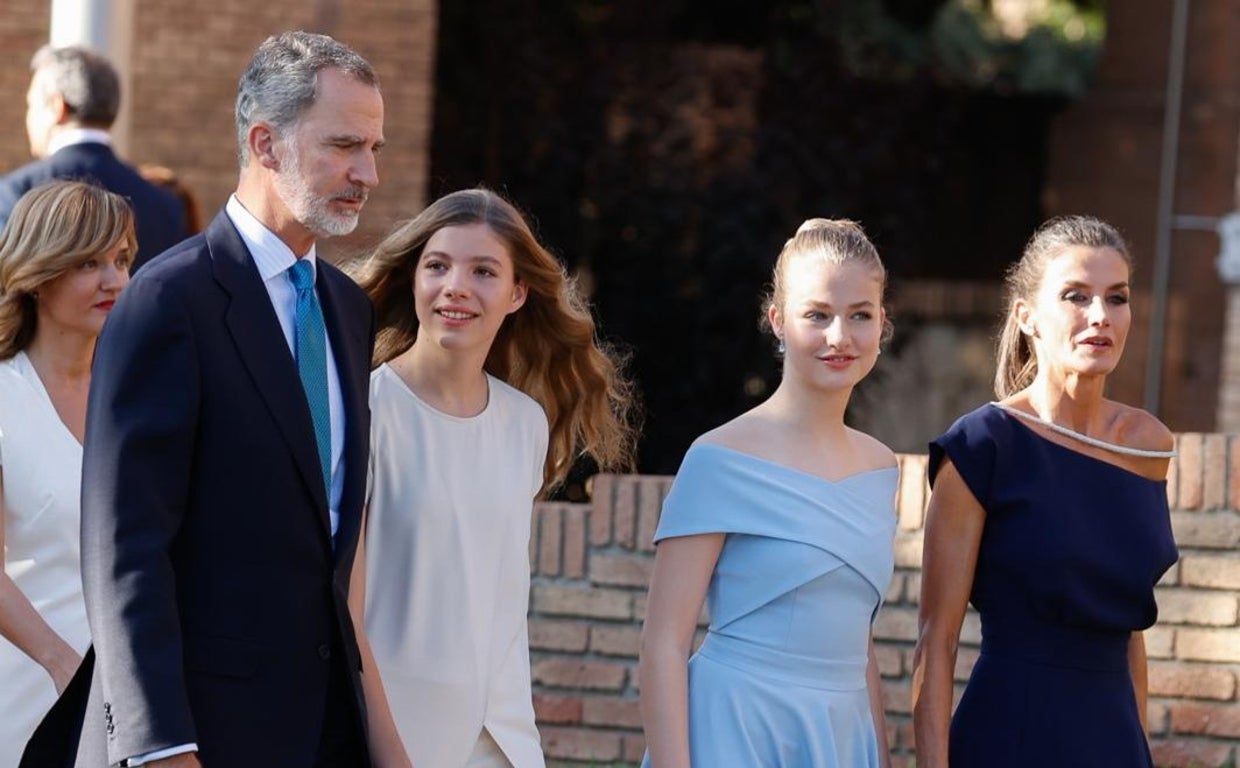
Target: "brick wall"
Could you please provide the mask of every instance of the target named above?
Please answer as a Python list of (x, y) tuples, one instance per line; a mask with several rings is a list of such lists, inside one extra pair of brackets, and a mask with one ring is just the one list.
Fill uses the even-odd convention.
[[(1107, 3), (1107, 32), (1099, 73), (1088, 94), (1053, 121), (1042, 204), (1046, 215), (1089, 212), (1117, 225), (1128, 239), (1136, 264), (1133, 286), (1147, 291), (1153, 276), (1159, 176), (1172, 11), (1172, 0), (1128, 0)], [(1240, 113), (1240, 74), (1234, 42), (1240, 32), (1240, 14), (1235, 0), (1194, 0), (1189, 7), (1174, 214), (1217, 217), (1236, 209)], [(1224, 291), (1213, 263), (1220, 245), (1214, 232), (1176, 229), (1171, 240), (1170, 300), (1162, 365), (1161, 416), (1175, 431), (1222, 431), (1228, 428), (1215, 422), (1221, 389)], [(1148, 315), (1135, 317), (1127, 343), (1125, 362), (1107, 381), (1112, 395), (1123, 402), (1142, 403), (1150, 327)], [(1133, 301), (1134, 310), (1149, 309), (1149, 300)]]
[[(139, 0), (135, 3), (130, 92), (123, 94), (131, 110), (128, 161), (159, 163), (173, 168), (198, 196), (205, 214), (212, 217), (235, 187), (238, 171), (232, 114), (238, 79), (257, 45), (270, 34), (297, 28), (330, 34), (364, 54), (378, 71), (385, 98), (385, 132), (388, 142), (379, 162), (380, 186), (375, 190), (355, 234), (327, 241), (322, 253), (332, 259), (364, 249), (400, 219), (411, 217), (423, 208), (427, 184), (436, 34), (437, 4), (434, 0), (369, 0), (365, 2), (277, 0), (257, 4), (248, 0), (219, 0), (207, 4), (193, 0)], [(48, 0), (4, 0), (0, 20), (0, 173), (30, 160), (24, 122), (29, 57), (48, 39), (50, 18)]]
[(31, 56), (48, 38), (51, 3), (46, 0), (4, 0), (0, 13), (0, 172), (6, 171), (30, 160), (29, 146), (25, 130), (26, 94), (30, 80), (29, 65)]
[[(535, 512), (531, 542), (532, 584), (530, 626), (535, 705), (546, 753), (551, 766), (630, 765), (640, 761), (643, 745), (637, 699), (636, 663), (654, 547), (650, 544), (671, 477), (602, 475), (594, 479), (593, 505), (542, 503)], [(1240, 761), (1240, 620), (1240, 436), (1182, 434), (1168, 484), (1173, 526), (1182, 557), (1157, 587), (1160, 621), (1146, 633), (1150, 675), (1149, 718), (1156, 764), (1161, 768), (1222, 768)], [(898, 768), (913, 767), (910, 680), (919, 591), (924, 511), (928, 497), (925, 456), (900, 456), (899, 525), (895, 543), (896, 573), (876, 623), (877, 655), (884, 682), (890, 741)], [(970, 614), (964, 624), (957, 679), (962, 686), (977, 655), (980, 632), (976, 615)]]

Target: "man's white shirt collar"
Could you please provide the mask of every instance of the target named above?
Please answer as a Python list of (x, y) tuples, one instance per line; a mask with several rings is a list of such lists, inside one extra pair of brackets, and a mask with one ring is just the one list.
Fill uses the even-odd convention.
[[(230, 195), (225, 207), (225, 212), (238, 230), (243, 240), (249, 249), (263, 281), (288, 270), (298, 259), (287, 244), (249, 212), (235, 195)], [(312, 274), (317, 278), (316, 246), (312, 245), (306, 256), (301, 257), (308, 260), (312, 267)]]
[(113, 144), (109, 131), (95, 128), (64, 128), (57, 132), (48, 142), (47, 154), (51, 155), (68, 146), (85, 143), (93, 143), (102, 144), (109, 147)]

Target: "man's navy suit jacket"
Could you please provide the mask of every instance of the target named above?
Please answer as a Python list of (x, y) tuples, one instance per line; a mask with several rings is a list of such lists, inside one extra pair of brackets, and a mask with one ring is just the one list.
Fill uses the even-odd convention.
[(144, 268), (123, 292), (103, 330), (95, 356), (84, 453), (82, 511), (83, 579), (96, 659), (76, 766), (95, 768), (171, 746), (197, 742), (203, 766), (310, 768), (315, 759), (332, 664), (345, 659), (362, 729), (365, 718), (358, 675), (360, 659), (347, 604), (349, 578), (359, 536), (366, 481), (369, 438), (368, 381), (374, 334), (373, 310), (363, 292), (337, 268), (319, 260), (317, 289), (339, 374), (345, 417), (343, 490), (336, 538), (330, 533), (327, 495), (308, 406), (292, 355), (259, 272), (231, 221), (221, 212), (208, 228)]
[(147, 181), (133, 168), (121, 161), (107, 145), (95, 142), (84, 142), (64, 147), (50, 156), (27, 164), (0, 178), (0, 228), (6, 224), (18, 199), (30, 189), (53, 180), (80, 180), (96, 184), (128, 199), (134, 211), (138, 250), (131, 268), (131, 273), (152, 257), (172, 247), (188, 236), (183, 205), (173, 194)]

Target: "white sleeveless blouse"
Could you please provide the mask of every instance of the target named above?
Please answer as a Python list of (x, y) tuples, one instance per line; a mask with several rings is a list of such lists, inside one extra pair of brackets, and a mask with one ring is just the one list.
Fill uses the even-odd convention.
[(372, 374), (370, 392), (372, 428), (368, 503), (365, 625), (399, 731), (414, 765), (426, 768), (456, 768), (466, 764), (485, 727), (515, 768), (544, 768), (532, 703), (527, 618), (529, 591), (529, 542), (533, 500), (541, 485), (548, 440), (547, 416), (533, 399), (491, 376), (487, 408), (474, 417), (460, 418), (437, 411), (415, 395), (386, 363)]

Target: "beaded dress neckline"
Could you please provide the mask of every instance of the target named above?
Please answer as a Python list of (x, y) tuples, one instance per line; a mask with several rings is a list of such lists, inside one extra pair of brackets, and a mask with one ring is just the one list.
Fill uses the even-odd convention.
[(1039, 424), (1058, 434), (1069, 437), (1091, 446), (1123, 455), (1145, 458), (1172, 458), (1176, 456), (1176, 450), (1163, 451), (1134, 448), (1101, 440), (1063, 426), (1016, 408), (997, 402), (992, 401), (991, 405), (1005, 412), (1025, 420)]

